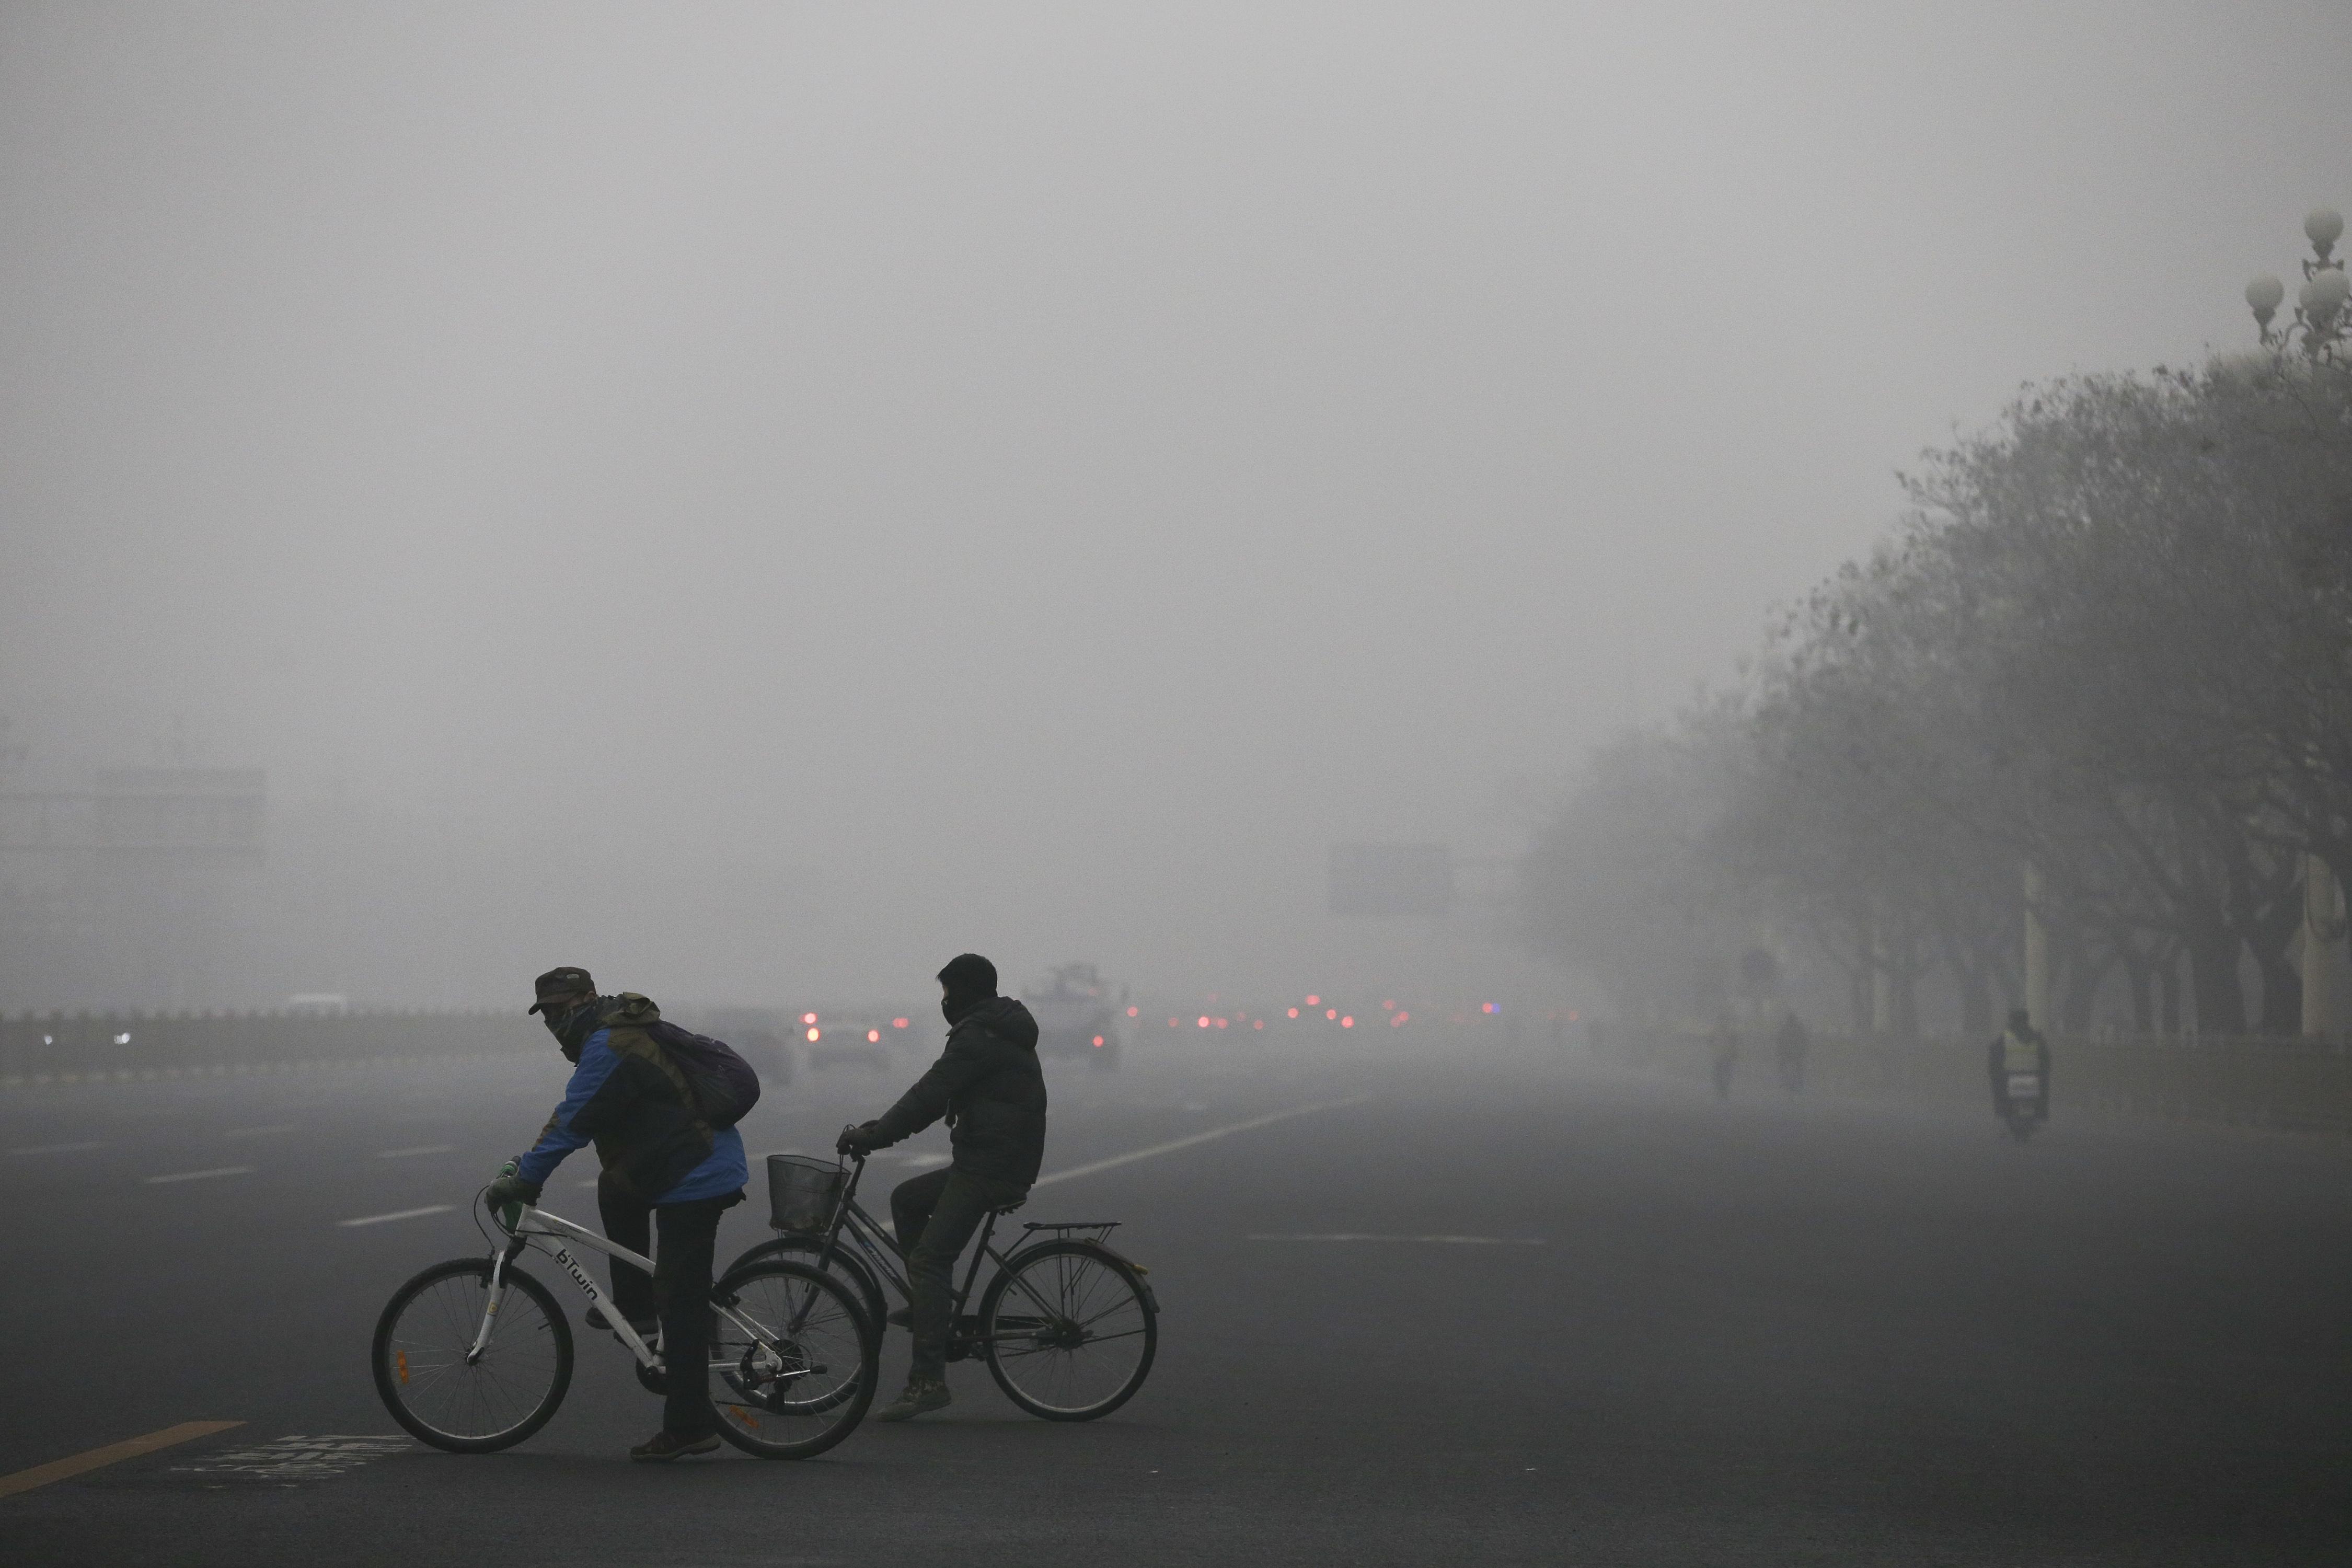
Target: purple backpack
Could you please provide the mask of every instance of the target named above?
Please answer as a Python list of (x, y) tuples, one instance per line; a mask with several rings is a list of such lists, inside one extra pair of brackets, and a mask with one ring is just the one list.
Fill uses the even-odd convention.
[(756, 1103), (761, 1091), (757, 1073), (742, 1057), (724, 1042), (688, 1031), (664, 1019), (646, 1026), (647, 1034), (666, 1051), (688, 1081), (697, 1114), (714, 1130), (734, 1126)]

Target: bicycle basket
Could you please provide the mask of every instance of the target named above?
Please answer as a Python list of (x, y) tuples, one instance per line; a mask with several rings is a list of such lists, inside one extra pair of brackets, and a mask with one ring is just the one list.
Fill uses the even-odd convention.
[(823, 1232), (830, 1224), (848, 1173), (836, 1163), (790, 1154), (767, 1155), (772, 1228), (788, 1231)]

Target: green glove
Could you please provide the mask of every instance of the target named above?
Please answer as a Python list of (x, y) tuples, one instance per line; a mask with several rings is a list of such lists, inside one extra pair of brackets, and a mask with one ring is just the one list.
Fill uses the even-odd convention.
[(542, 1192), (541, 1184), (530, 1181), (514, 1173), (505, 1173), (494, 1180), (486, 1190), (483, 1196), (484, 1205), (495, 1211), (514, 1205), (536, 1205)]

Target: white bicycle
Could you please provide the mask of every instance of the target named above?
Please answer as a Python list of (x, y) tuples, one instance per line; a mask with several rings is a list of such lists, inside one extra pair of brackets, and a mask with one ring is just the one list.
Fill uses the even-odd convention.
[[(658, 1350), (639, 1337), (563, 1242), (576, 1243), (651, 1273), (651, 1261), (551, 1212), (511, 1205), (497, 1219), (503, 1236), (489, 1257), (451, 1259), (425, 1268), (395, 1291), (376, 1324), (371, 1356), (375, 1384), (392, 1417), (418, 1439), (447, 1451), (475, 1453), (500, 1450), (528, 1439), (552, 1417), (568, 1390), (573, 1358), (571, 1327), (548, 1289), (515, 1265), (526, 1248), (542, 1252), (564, 1270), (635, 1358), (638, 1379), (651, 1392), (665, 1393), (667, 1373)], [(763, 1259), (733, 1268), (713, 1286), (707, 1375), (722, 1436), (740, 1449), (767, 1458), (806, 1458), (846, 1438), (866, 1413), (877, 1384), (879, 1333), (845, 1287), (813, 1267), (785, 1259)]]

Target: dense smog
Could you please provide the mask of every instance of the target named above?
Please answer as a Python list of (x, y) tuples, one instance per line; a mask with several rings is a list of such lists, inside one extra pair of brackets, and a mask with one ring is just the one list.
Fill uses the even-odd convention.
[(354, 1564), (2340, 1564), (2352, 1555), (2352, 9), (2335, 0), (2041, 5), (1800, 0), (1176, 6), (15, 0), (0, 7), (0, 1175), (12, 1251), (0, 1317), (0, 1563)]

